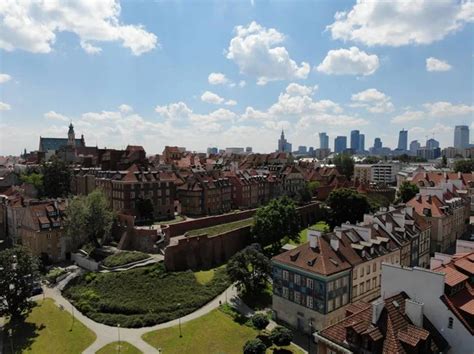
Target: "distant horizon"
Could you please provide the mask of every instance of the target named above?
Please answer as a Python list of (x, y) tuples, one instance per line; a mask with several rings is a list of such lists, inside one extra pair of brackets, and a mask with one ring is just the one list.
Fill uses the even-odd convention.
[[(417, 139), (423, 146), (427, 138), (435, 138), (443, 148), (453, 146), (455, 125), (466, 125), (474, 131), (474, 112), (472, 79), (474, 75), (473, 8), (468, 1), (447, 0), (421, 2), (415, 9), (396, 1), (384, 2), (344, 0), (332, 1), (225, 2), (213, 0), (186, 3), (145, 1), (137, 2), (114, 0), (95, 2), (78, 0), (73, 3), (50, 4), (18, 2), (0, 9), (0, 155), (16, 155), (25, 149), (37, 150), (40, 136), (61, 138), (67, 136), (67, 126), (72, 120), (77, 136), (84, 134), (87, 145), (120, 148), (129, 145), (142, 145), (146, 151), (160, 153), (166, 145), (185, 146), (188, 150), (205, 152), (208, 147), (251, 146), (255, 152), (267, 153), (275, 151), (281, 129), (296, 151), (298, 146), (319, 147), (319, 132), (329, 134), (329, 147), (334, 151), (334, 138), (340, 135), (350, 137), (350, 130), (358, 129), (364, 134), (366, 151), (378, 136), (385, 147), (396, 148), (401, 128), (408, 130), (408, 143)], [(13, 23), (23, 23), (20, 30)], [(468, 141), (473, 145), (473, 133)]]

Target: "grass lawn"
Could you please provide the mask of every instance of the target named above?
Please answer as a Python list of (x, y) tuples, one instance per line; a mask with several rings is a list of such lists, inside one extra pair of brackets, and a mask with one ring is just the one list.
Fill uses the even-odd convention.
[(168, 220), (158, 221), (154, 222), (154, 224), (163, 225), (168, 225), (184, 221), (186, 219), (183, 216), (179, 215), (177, 215), (174, 219)]
[[(59, 309), (55, 304), (54, 300), (48, 298), (43, 301), (38, 302), (26, 319), (24, 323), (17, 325), (13, 331), (13, 348), (16, 354), (21, 353), (48, 354), (54, 353), (71, 354), (80, 353), (88, 347), (95, 341), (96, 335), (76, 319), (73, 324), (73, 319), (69, 312)], [(8, 323), (4, 332), (4, 346), (5, 354), (11, 354), (11, 346), (10, 341), (6, 334), (10, 325)]]
[(115, 267), (124, 265), (146, 259), (151, 257), (148, 254), (136, 251), (121, 251), (116, 253), (105, 258), (102, 264), (107, 267)]
[(209, 270), (194, 272), (195, 277), (197, 282), (202, 285), (204, 285), (210, 282), (214, 277), (214, 269), (210, 269), (212, 270)]
[[(225, 290), (230, 284), (224, 267), (217, 268), (205, 275), (198, 275), (199, 281), (192, 271), (178, 272), (167, 272), (161, 263), (154, 265), (120, 272), (100, 273), (88, 273), (72, 280), (63, 293), (83, 313), (98, 322), (115, 326), (118, 322), (124, 327), (141, 327), (169, 321), (188, 314), (201, 307)], [(209, 279), (211, 272), (213, 277)], [(205, 280), (209, 280), (204, 285)]]
[(217, 225), (201, 229), (191, 230), (185, 233), (186, 236), (194, 236), (202, 234), (207, 234), (210, 236), (214, 236), (226, 232), (230, 231), (235, 229), (253, 225), (253, 218), (246, 219), (229, 223)]
[[(147, 333), (142, 336), (144, 340), (156, 348), (161, 348), (163, 353), (172, 354), (184, 354), (188, 353), (197, 354), (232, 354), (242, 353), (243, 346), (246, 341), (254, 338), (258, 335), (258, 331), (248, 326), (239, 323), (235, 321), (228, 315), (219, 310), (214, 310), (206, 315), (181, 325), (183, 337), (179, 338), (179, 327), (176, 326)], [(292, 346), (285, 349), (289, 349), (288, 353), (303, 354), (296, 348)], [(266, 350), (268, 354), (273, 353), (273, 349)]]
[[(288, 243), (292, 244), (297, 246), (305, 243), (308, 241), (307, 238), (307, 233), (308, 227), (300, 232), (300, 237), (299, 242), (289, 241)], [(320, 221), (315, 224), (309, 227), (312, 228), (313, 228), (319, 231), (323, 231), (327, 228), (328, 231), (329, 229), (329, 227), (326, 222), (322, 221)]]
[[(120, 353), (123, 354), (143, 354), (143, 352), (139, 350), (139, 349), (127, 342), (121, 341), (120, 344)], [(119, 342), (113, 342), (108, 344), (95, 353), (98, 354), (115, 354), (118, 352), (118, 348)]]

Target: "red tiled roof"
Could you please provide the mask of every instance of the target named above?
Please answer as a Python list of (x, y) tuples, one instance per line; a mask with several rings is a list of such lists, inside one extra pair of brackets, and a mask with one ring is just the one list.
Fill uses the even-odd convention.
[(450, 286), (452, 287), (460, 283), (469, 279), (469, 277), (453, 268), (449, 266), (442, 266), (433, 270), (434, 271), (440, 273), (444, 273), (445, 275), (445, 283)]
[[(474, 261), (470, 260), (468, 257), (464, 257), (454, 262), (455, 267), (459, 268), (464, 271), (472, 275), (474, 275)], [(472, 255), (474, 256), (474, 252)]]

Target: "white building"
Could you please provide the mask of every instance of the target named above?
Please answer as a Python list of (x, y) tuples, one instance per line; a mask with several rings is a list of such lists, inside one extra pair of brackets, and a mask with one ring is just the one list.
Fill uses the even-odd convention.
[[(429, 318), (434, 327), (438, 330), (450, 345), (449, 353), (458, 354), (473, 353), (474, 343), (474, 330), (471, 325), (474, 298), (467, 289), (462, 287), (471, 281), (467, 276), (453, 268), (443, 270), (443, 272), (433, 271), (415, 267), (411, 268), (388, 264), (382, 264), (382, 297), (386, 299), (403, 291), (412, 299), (422, 304), (422, 314)], [(467, 299), (460, 302), (453, 303), (453, 297), (466, 295)], [(471, 266), (474, 264), (471, 260), (467, 259)], [(474, 259), (474, 252), (470, 257)]]
[(385, 184), (394, 184), (397, 180), (397, 174), (400, 170), (400, 163), (379, 163), (372, 165), (371, 170), (371, 182)]

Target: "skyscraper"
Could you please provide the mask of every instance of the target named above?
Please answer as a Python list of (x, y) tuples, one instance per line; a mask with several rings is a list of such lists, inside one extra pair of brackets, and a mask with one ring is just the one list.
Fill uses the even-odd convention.
[(420, 149), (421, 145), (418, 141), (419, 140), (413, 140), (410, 144), (410, 154), (414, 156), (418, 155), (417, 154), (417, 151)]
[(455, 126), (454, 135), (454, 147), (458, 149), (463, 149), (468, 147), (469, 145), (469, 127), (465, 125), (457, 125), (459, 126)]
[(364, 152), (365, 150), (365, 136), (364, 134), (360, 134), (359, 137), (359, 149), (358, 151), (360, 152)]
[(328, 149), (329, 147), (329, 139), (328, 135), (324, 132), (320, 132), (322, 133), (319, 133), (320, 144), (320, 148), (323, 149)]
[(440, 145), (438, 141), (432, 138), (433, 139), (428, 139), (426, 143), (426, 148), (431, 150), (434, 149), (439, 148)]
[(334, 141), (334, 150), (336, 153), (340, 153), (344, 151), (347, 147), (347, 137), (345, 136), (337, 136)]
[(284, 131), (282, 130), (280, 139), (278, 141), (278, 152), (284, 152), (291, 153), (292, 147), (291, 143), (288, 142), (285, 138)]
[(360, 134), (359, 130), (353, 130), (351, 131), (350, 140), (350, 148), (355, 152), (359, 151), (360, 135)]
[(374, 139), (374, 149), (381, 149), (382, 147), (382, 143), (381, 139), (377, 137), (377, 138)]
[(408, 132), (407, 130), (403, 129), (399, 132), (398, 146), (398, 150), (402, 150), (405, 151), (407, 150)]

